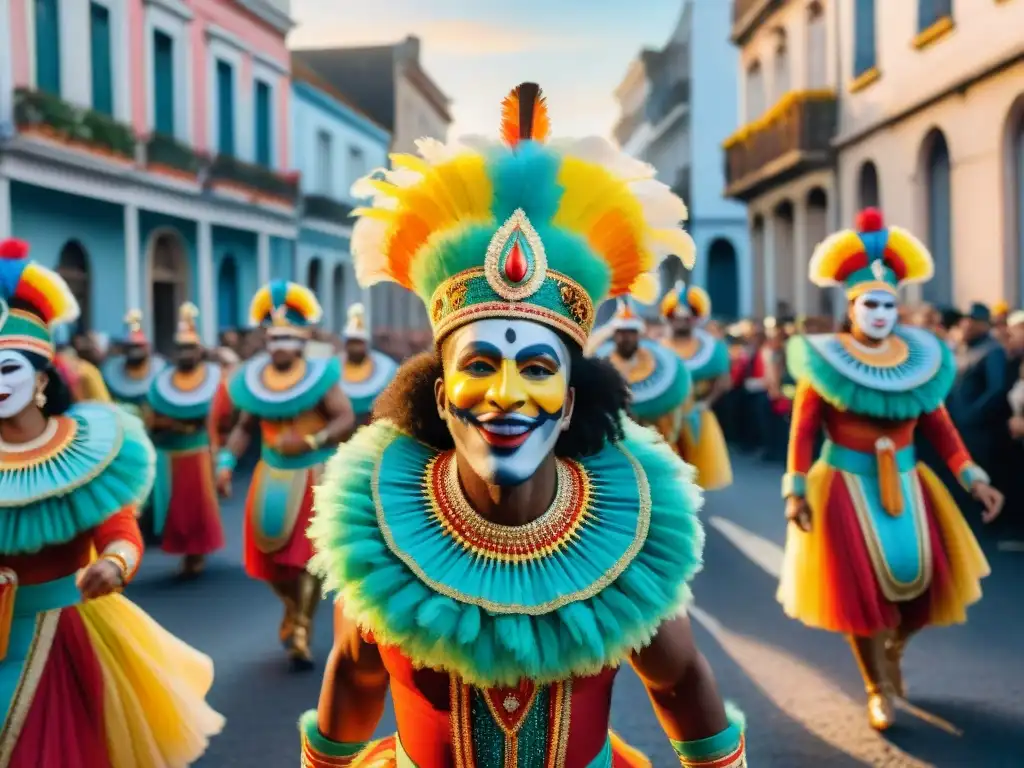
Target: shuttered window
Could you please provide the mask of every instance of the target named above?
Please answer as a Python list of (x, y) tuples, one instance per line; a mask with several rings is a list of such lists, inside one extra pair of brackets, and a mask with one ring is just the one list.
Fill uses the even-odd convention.
[(94, 110), (112, 116), (114, 111), (113, 88), (113, 76), (110, 13), (107, 7), (94, 1), (90, 6), (90, 26), (92, 105)]

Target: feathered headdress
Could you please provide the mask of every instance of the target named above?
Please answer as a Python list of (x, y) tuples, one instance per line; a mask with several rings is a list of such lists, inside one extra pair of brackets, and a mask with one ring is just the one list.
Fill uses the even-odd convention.
[(366, 324), (365, 309), (361, 303), (356, 303), (349, 307), (347, 314), (347, 322), (344, 332), (344, 339), (349, 339), (366, 341), (370, 338)]
[(908, 284), (925, 282), (933, 276), (933, 260), (926, 246), (906, 230), (898, 227), (885, 227), (881, 212), (872, 207), (859, 213), (854, 229), (844, 230), (832, 235), (817, 246), (809, 262), (810, 280), (816, 285), (824, 287), (843, 286), (850, 300), (873, 289), (896, 294), (899, 287)]
[(149, 342), (142, 327), (143, 313), (137, 309), (132, 309), (125, 315), (124, 322), (128, 331), (127, 342), (134, 345), (141, 346), (148, 346)]
[(78, 304), (66, 283), (57, 273), (29, 260), (29, 246), (24, 241), (9, 239), (0, 242), (0, 348), (13, 349), (32, 354), (45, 361), (53, 360), (54, 346), (51, 328), (60, 324), (72, 322), (78, 318), (80, 312)]
[(322, 308), (315, 295), (309, 288), (290, 281), (274, 280), (258, 290), (251, 302), (249, 312), (249, 321), (252, 326), (267, 325), (269, 334), (280, 336), (309, 336), (312, 326), (320, 322), (322, 315)]
[(190, 302), (186, 302), (179, 307), (178, 317), (179, 317), (177, 329), (175, 336), (175, 343), (179, 345), (201, 345), (201, 338), (198, 331), (197, 322), (200, 313), (198, 307), (194, 304)]
[(699, 321), (705, 321), (710, 317), (712, 308), (709, 294), (702, 287), (687, 284), (681, 280), (676, 283), (674, 288), (668, 292), (662, 300), (661, 309), (664, 317), (670, 318), (680, 311), (685, 311)]
[(621, 330), (631, 330), (641, 332), (645, 330), (646, 324), (642, 317), (636, 312), (629, 298), (624, 297), (617, 300), (616, 312), (611, 321), (612, 329), (616, 331)]
[(351, 244), (358, 278), (363, 286), (391, 280), (416, 293), (425, 303), (437, 342), (460, 325), (482, 317), (522, 317), (562, 331), (583, 346), (595, 319), (594, 309), (605, 299), (633, 294), (653, 302), (651, 272), (666, 255), (674, 254), (692, 266), (694, 244), (680, 224), (688, 216), (685, 204), (657, 179), (653, 168), (625, 155), (600, 138), (546, 143), (550, 123), (544, 98), (538, 86), (527, 82), (514, 89), (502, 104), (501, 143), (469, 138), (447, 146), (431, 139), (418, 142), (419, 155), (393, 155), (393, 171), (377, 171), (352, 187), (356, 197), (373, 197), (372, 206), (360, 209)]

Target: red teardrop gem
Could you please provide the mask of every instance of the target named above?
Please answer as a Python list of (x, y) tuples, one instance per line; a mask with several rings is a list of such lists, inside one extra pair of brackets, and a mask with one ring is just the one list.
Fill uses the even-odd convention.
[(528, 271), (528, 266), (526, 258), (517, 239), (513, 243), (510, 249), (504, 265), (504, 271), (507, 278), (513, 283), (519, 283), (525, 278)]

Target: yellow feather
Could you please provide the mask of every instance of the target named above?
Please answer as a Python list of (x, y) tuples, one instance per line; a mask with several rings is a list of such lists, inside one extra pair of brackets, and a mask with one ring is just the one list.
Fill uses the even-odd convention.
[(864, 245), (855, 231), (848, 229), (835, 233), (828, 237), (815, 248), (808, 265), (809, 279), (816, 285), (822, 287), (834, 286), (840, 284), (836, 277), (844, 262), (852, 256), (864, 250)]
[(425, 176), (431, 172), (431, 165), (421, 158), (413, 154), (401, 153), (394, 153), (389, 156), (393, 167), (411, 170), (419, 173)]
[(934, 269), (933, 259), (928, 249), (921, 241), (908, 231), (899, 227), (889, 227), (889, 234), (887, 246), (900, 256), (906, 264), (907, 274), (901, 282), (905, 284), (919, 283), (927, 281), (933, 277)]
[(639, 303), (650, 306), (654, 304), (657, 300), (661, 289), (659, 275), (655, 272), (648, 272), (640, 275), (630, 287), (630, 295)]

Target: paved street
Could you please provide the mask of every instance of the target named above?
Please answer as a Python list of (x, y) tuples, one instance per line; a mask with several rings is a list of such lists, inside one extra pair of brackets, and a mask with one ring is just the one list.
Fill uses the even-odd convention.
[[(705, 569), (696, 583), (695, 631), (727, 697), (736, 701), (748, 714), (751, 765), (757, 768), (798, 768), (802, 766), (934, 766), (954, 768), (1019, 768), (1024, 765), (1024, 553), (988, 547), (994, 574), (986, 582), (986, 599), (972, 611), (970, 626), (929, 632), (911, 644), (906, 665), (914, 713), (902, 712), (899, 726), (884, 740), (865, 727), (859, 676), (844, 640), (799, 626), (785, 618), (773, 599), (784, 531), (778, 494), (779, 470), (740, 457), (735, 461), (738, 480), (733, 488), (710, 496), (703, 515), (708, 528)], [(240, 567), (240, 502), (234, 501), (224, 510), (230, 543), (200, 583), (175, 583), (176, 562), (156, 552), (150, 555), (129, 595), (180, 637), (214, 656), (218, 674), (211, 700), (229, 722), (198, 768), (292, 768), (297, 765), (296, 720), (302, 709), (316, 705), (320, 673), (290, 674), (275, 639), (279, 605), (269, 591), (245, 578)], [(613, 725), (624, 738), (648, 753), (659, 768), (676, 764), (635, 676), (625, 671), (617, 681)], [(316, 648), (324, 655), (330, 646), (330, 621), (319, 622)], [(393, 727), (390, 717), (381, 726), (382, 734)]]

